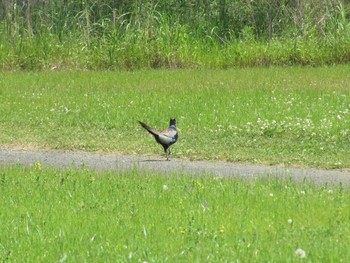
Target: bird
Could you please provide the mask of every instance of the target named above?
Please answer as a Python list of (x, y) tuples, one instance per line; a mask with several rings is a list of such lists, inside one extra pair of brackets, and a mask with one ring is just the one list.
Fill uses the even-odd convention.
[(176, 127), (176, 121), (175, 117), (170, 119), (169, 127), (163, 130), (164, 131), (159, 131), (155, 129), (140, 121), (138, 121), (143, 128), (147, 130), (150, 134), (152, 134), (157, 142), (163, 146), (167, 159), (168, 160), (171, 153), (169, 147), (173, 144), (178, 140), (178, 133)]

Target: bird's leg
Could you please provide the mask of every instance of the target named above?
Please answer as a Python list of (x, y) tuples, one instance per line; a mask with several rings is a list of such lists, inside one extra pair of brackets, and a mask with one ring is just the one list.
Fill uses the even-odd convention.
[(169, 160), (168, 155), (168, 149), (164, 147), (164, 151), (166, 158), (167, 162)]
[(166, 155), (167, 153), (167, 161), (170, 161), (169, 156), (170, 158), (170, 148), (168, 148)]

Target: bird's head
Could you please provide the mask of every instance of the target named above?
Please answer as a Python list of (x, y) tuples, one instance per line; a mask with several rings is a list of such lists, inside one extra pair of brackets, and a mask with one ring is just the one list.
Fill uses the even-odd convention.
[(169, 127), (176, 128), (176, 120), (173, 116), (170, 120), (170, 122)]

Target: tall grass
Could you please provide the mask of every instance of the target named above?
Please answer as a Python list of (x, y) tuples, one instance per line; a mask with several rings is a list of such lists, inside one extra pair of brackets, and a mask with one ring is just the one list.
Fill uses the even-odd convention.
[(112, 262), (201, 262), (205, 261), (222, 262), (230, 261), (251, 262), (298, 262), (302, 260), (310, 261), (345, 262), (350, 260), (349, 244), (350, 230), (349, 212), (350, 194), (349, 189), (338, 186), (327, 186), (319, 187), (307, 183), (297, 184), (272, 178), (266, 178), (253, 181), (245, 181), (235, 178), (217, 178), (209, 176), (193, 177), (186, 175), (174, 175), (165, 177), (145, 172), (132, 171), (121, 173), (106, 172), (98, 173), (87, 170), (54, 170), (43, 167), (38, 163), (33, 168), (13, 167), (0, 167), (0, 200), (2, 205), (0, 217), (0, 259), (4, 261), (17, 262), (25, 260), (29, 262)]
[(189, 1), (74, 1), (24, 1), (22, 5), (15, 1), (7, 0), (0, 3), (0, 69), (60, 69), (64, 68), (87, 69), (112, 69), (205, 67), (222, 68), (238, 66), (281, 65), (299, 64), (304, 65), (319, 65), (350, 62), (350, 42), (349, 3), (343, 0), (311, 1), (203, 1), (196, 3)]

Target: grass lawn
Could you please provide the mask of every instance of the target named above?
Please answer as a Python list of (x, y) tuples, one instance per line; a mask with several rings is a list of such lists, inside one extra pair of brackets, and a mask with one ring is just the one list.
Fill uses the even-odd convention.
[(172, 175), (167, 177), (138, 171), (120, 172), (95, 172), (87, 170), (59, 170), (46, 168), (37, 163), (31, 169), (20, 166), (4, 167), (0, 165), (0, 201), (2, 205), (0, 216), (0, 261), (20, 262), (24, 259), (29, 262), (214, 262), (299, 262), (300, 256), (309, 262), (348, 262), (350, 258), (349, 244), (350, 240), (350, 191), (340, 186), (325, 186), (321, 187), (306, 183), (297, 184), (272, 178), (245, 181), (237, 178), (220, 178), (209, 176), (196, 177), (185, 175)]
[(101, 151), (120, 152), (128, 154), (162, 154), (162, 148), (154, 142), (153, 138), (137, 124), (138, 119), (152, 126), (161, 129), (167, 127), (170, 116), (176, 116), (180, 135), (179, 140), (172, 148), (173, 157), (181, 158), (220, 160), (275, 164), (286, 164), (329, 168), (350, 167), (350, 65), (320, 68), (256, 68), (221, 70), (153, 70), (130, 72), (0, 72), (0, 145), (62, 149), (77, 149), (91, 151)]

